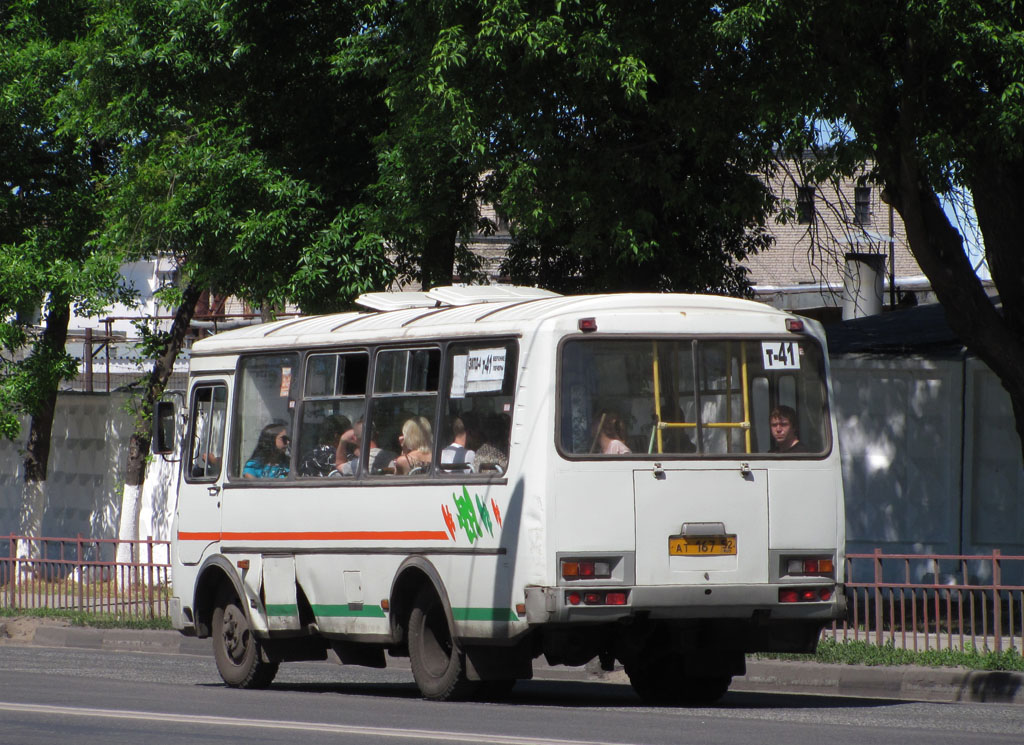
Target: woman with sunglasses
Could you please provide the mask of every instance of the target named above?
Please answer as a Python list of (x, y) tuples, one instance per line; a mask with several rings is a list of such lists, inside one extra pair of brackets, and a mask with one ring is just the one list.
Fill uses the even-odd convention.
[(261, 432), (252, 455), (243, 468), (243, 477), (255, 479), (284, 478), (289, 473), (290, 452), (289, 454), (290, 438), (287, 432), (287, 427), (284, 422), (276, 421), (265, 426)]

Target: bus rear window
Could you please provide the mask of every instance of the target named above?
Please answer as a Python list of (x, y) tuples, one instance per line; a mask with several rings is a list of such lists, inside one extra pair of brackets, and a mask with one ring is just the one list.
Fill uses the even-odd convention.
[(756, 455), (788, 456), (826, 453), (829, 445), (822, 348), (813, 339), (788, 337), (739, 339), (584, 339), (568, 341), (562, 348), (559, 388), (559, 445), (564, 454), (582, 456), (642, 456), (665, 455), (724, 457)]

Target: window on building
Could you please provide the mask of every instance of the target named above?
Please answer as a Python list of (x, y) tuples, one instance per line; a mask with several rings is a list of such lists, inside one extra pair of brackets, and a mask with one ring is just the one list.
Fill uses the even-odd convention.
[(801, 224), (810, 224), (813, 220), (815, 209), (815, 190), (813, 186), (803, 186), (798, 188), (797, 209), (798, 222)]
[(871, 191), (870, 187), (855, 187), (855, 201), (854, 224), (860, 226), (869, 225), (871, 212), (870, 205)]

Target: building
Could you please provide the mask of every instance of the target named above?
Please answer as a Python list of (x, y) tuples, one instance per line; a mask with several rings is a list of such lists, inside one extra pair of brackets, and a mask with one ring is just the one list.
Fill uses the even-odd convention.
[[(934, 301), (929, 284), (910, 251), (901, 217), (881, 199), (881, 187), (865, 181), (866, 171), (851, 179), (815, 184), (809, 172), (812, 160), (779, 162), (777, 171), (767, 179), (783, 208), (768, 228), (776, 242), (772, 248), (744, 261), (757, 299), (780, 308), (788, 309), (826, 322), (878, 312), (882, 306), (894, 307)], [(871, 299), (850, 309), (850, 295), (861, 291)]]

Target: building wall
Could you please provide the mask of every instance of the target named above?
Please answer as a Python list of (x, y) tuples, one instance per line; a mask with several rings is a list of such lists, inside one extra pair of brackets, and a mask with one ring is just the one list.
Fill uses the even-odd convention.
[(806, 186), (814, 189), (814, 206), (811, 222), (801, 223), (795, 218), (786, 223), (770, 222), (769, 229), (775, 240), (774, 247), (746, 260), (744, 264), (754, 285), (766, 287), (791, 287), (802, 285), (842, 286), (844, 255), (850, 252), (879, 253), (886, 257), (886, 277), (889, 271), (890, 214), (892, 218), (892, 235), (896, 279), (921, 276), (922, 272), (910, 252), (902, 219), (882, 201), (880, 186), (864, 184), (869, 191), (867, 218), (860, 225), (855, 218), (857, 178), (837, 183), (813, 184), (807, 173), (807, 164), (787, 162), (780, 164), (778, 172), (765, 179), (782, 204), (796, 210), (800, 188)]

